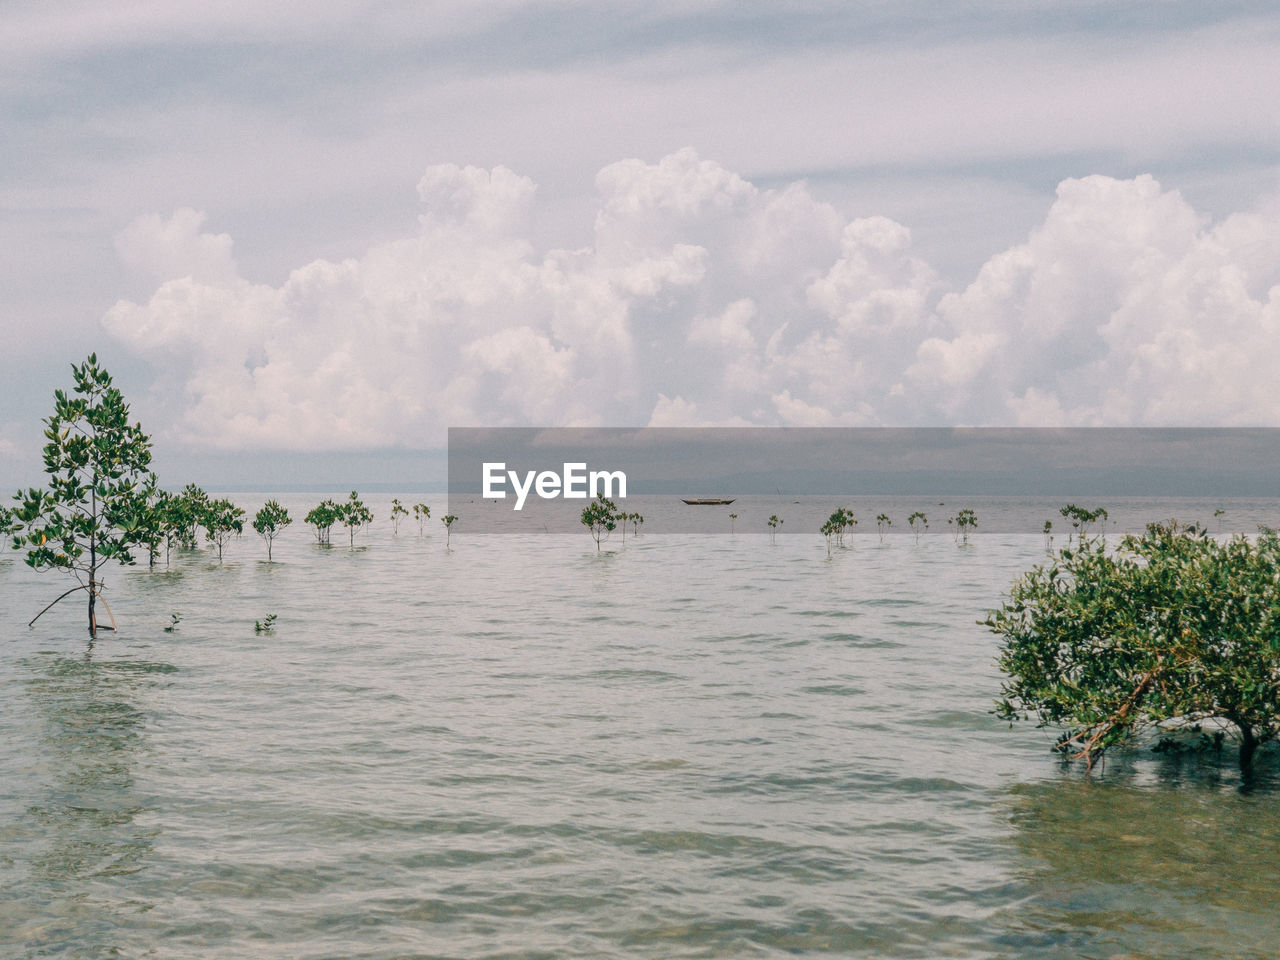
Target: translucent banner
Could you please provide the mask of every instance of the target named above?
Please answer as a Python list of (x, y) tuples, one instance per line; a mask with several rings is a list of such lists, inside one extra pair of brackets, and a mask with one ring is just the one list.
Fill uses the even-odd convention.
[(965, 534), (1016, 533), (1069, 532), (1085, 513), (1100, 511), (1091, 522), (1094, 530), (1140, 530), (1146, 523), (1173, 518), (1253, 532), (1259, 523), (1280, 524), (1273, 498), (1280, 497), (1280, 429), (780, 428), (450, 428), (448, 456), (449, 513), (456, 516), (459, 533), (580, 533), (583, 510), (601, 493), (613, 503), (616, 514), (631, 516), (629, 531), (651, 533), (768, 534), (817, 533), (832, 513), (843, 508), (853, 516), (845, 535), (947, 534), (963, 526)]

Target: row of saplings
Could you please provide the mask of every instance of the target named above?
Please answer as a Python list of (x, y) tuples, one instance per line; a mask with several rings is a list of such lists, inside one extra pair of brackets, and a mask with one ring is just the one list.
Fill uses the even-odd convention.
[[(597, 544), (598, 551), (611, 532), (620, 527), (625, 541), (626, 527), (631, 524), (636, 534), (644, 519), (640, 514), (620, 511), (612, 500), (599, 493), (581, 512), (580, 521), (588, 530)], [(841, 507), (831, 514), (818, 531), (826, 538), (829, 556), (832, 546), (844, 548), (844, 537), (858, 522), (850, 508)], [(977, 514), (971, 508), (965, 508), (946, 522), (951, 525), (956, 542), (967, 544), (970, 532), (977, 528)], [(910, 515), (908, 523), (917, 540), (928, 530), (928, 521), (925, 513), (917, 511)], [(876, 518), (876, 526), (882, 543), (893, 521), (885, 514), (880, 513)], [(775, 514), (766, 521), (772, 541), (785, 521)], [(730, 513), (731, 533), (739, 514)], [(1079, 509), (1072, 505), (1062, 509), (1064, 515)], [(1047, 543), (1052, 524), (1046, 521), (1045, 528)], [(1104, 517), (1106, 511), (1098, 511)]]
[[(1087, 535), (1087, 525), (1107, 515), (1070, 506), (1062, 511), (1081, 535), (1014, 583), (1007, 601), (983, 622), (1002, 638), (998, 662), (1005, 676), (995, 713), (1007, 720), (1030, 719), (1062, 731), (1056, 747), (1091, 764), (1105, 749), (1152, 734), (1162, 750), (1201, 745), (1220, 747), (1232, 727), (1238, 736), (1240, 768), (1250, 773), (1259, 746), (1280, 740), (1280, 536), (1265, 526), (1256, 537), (1214, 538), (1197, 525), (1155, 524), (1109, 548), (1104, 537)], [(193, 542), (198, 525), (218, 548), (243, 527), (244, 513), (226, 500), (210, 500), (192, 486), (177, 495), (159, 495), (150, 468), (150, 440), (129, 417), (122, 395), (93, 356), (74, 368), (74, 392), (55, 391), (55, 412), (46, 421), (44, 457), (48, 486), (19, 492), (16, 509), (0, 514), (0, 535), (10, 534), (32, 568), (69, 572), (78, 582), (33, 618), (76, 591), (87, 592), (90, 636), (99, 630), (95, 607), (101, 596), (100, 568), (108, 562), (133, 563), (131, 550), (143, 545), (155, 556), (161, 543)], [(346, 503), (324, 502), (306, 516), (324, 543), (333, 525), (347, 526), (351, 538), (373, 518), (354, 492)], [(639, 516), (622, 515), (601, 497), (581, 517), (598, 541), (621, 522), (638, 526)], [(286, 509), (272, 501), (255, 516), (253, 526), (269, 543), (290, 521)], [(393, 505), (393, 523), (406, 518), (410, 511)], [(430, 515), (422, 504), (413, 511), (420, 524)], [(847, 515), (830, 520), (834, 537)], [(782, 520), (770, 517), (771, 533)]]
[[(200, 528), (205, 530), (205, 539), (217, 548), (219, 561), (229, 538), (242, 535), (247, 515), (244, 510), (224, 498), (213, 500), (198, 486), (188, 485), (179, 495), (160, 491), (147, 498), (147, 512), (139, 542), (148, 552), (149, 561), (153, 566), (162, 548), (166, 559), (173, 546), (194, 548)], [(327, 546), (331, 544), (331, 531), (335, 526), (346, 528), (350, 545), (354, 546), (355, 535), (373, 522), (374, 514), (353, 490), (346, 501), (324, 500), (307, 513), (303, 521), (312, 527), (317, 543)], [(272, 559), (273, 542), (293, 521), (286, 507), (273, 499), (266, 502), (248, 523), (266, 544), (268, 560)], [(399, 499), (393, 499), (390, 516), (394, 534), (398, 535), (401, 523), (412, 516), (417, 523), (420, 536), (425, 533), (424, 526), (431, 509), (420, 502), (407, 509)], [(456, 517), (441, 518), (448, 531)]]
[[(99, 603), (111, 614), (102, 593), (101, 569), (110, 562), (133, 564), (135, 551), (145, 551), (152, 565), (175, 546), (195, 547), (200, 530), (221, 558), (228, 540), (242, 534), (248, 515), (228, 499), (213, 499), (193, 484), (178, 493), (162, 491), (151, 468), (151, 441), (136, 422), (130, 422), (128, 405), (108, 374), (92, 355), (72, 368), (75, 384), (71, 391), (55, 390), (53, 414), (45, 420), (43, 459), (48, 483), (17, 492), (13, 509), (0, 506), (0, 540), (11, 535), (13, 548), (26, 551), (25, 562), (35, 570), (59, 570), (71, 575), (77, 582), (29, 621), (33, 623), (62, 599), (82, 591), (87, 594), (89, 631), (92, 638), (101, 627), (96, 611)], [(328, 544), (332, 527), (346, 526), (352, 545), (357, 532), (373, 521), (373, 514), (354, 491), (345, 503), (326, 500), (306, 514), (320, 544)], [(272, 499), (248, 523), (265, 540), (270, 560), (273, 542), (293, 521), (285, 507)], [(425, 504), (415, 504), (411, 511), (397, 500), (392, 505), (391, 521), (398, 534), (400, 523), (412, 515), (422, 529), (431, 512)], [(442, 517), (447, 537), (456, 516)]]
[[(212, 499), (201, 487), (189, 483), (179, 494), (157, 489), (153, 475), (146, 482), (127, 510), (114, 516), (115, 522), (130, 544), (146, 551), (149, 565), (153, 567), (162, 555), (167, 564), (173, 548), (195, 549), (203, 529), (205, 540), (216, 549), (220, 562), (227, 542), (243, 534), (247, 518), (246, 511), (225, 498)], [(348, 499), (340, 503), (328, 498), (308, 512), (303, 522), (313, 527), (317, 543), (327, 546), (331, 544), (331, 531), (335, 526), (346, 528), (352, 547), (356, 534), (374, 522), (374, 515), (353, 490)], [(266, 502), (247, 523), (266, 543), (268, 560), (272, 559), (273, 543), (293, 521), (288, 509), (274, 499)], [(417, 523), (420, 536), (425, 533), (424, 526), (430, 515), (430, 507), (420, 502), (407, 509), (398, 499), (393, 499), (390, 517), (394, 534), (398, 535), (401, 523), (412, 516)], [(19, 532), (18, 513), (0, 505), (0, 536)], [(441, 519), (448, 531), (457, 517), (447, 516)], [(21, 537), (15, 537), (15, 548), (24, 545)], [(44, 532), (42, 544), (48, 542), (48, 534)]]

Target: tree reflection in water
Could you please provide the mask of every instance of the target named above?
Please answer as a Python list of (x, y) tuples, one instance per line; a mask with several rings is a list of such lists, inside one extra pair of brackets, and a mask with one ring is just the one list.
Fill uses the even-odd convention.
[(15, 889), (0, 890), (8, 915), (0, 944), (22, 945), (28, 949), (55, 948), (77, 955), (107, 954), (118, 948), (115, 931), (132, 916), (146, 911), (147, 904), (129, 901), (124, 877), (143, 869), (154, 844), (155, 830), (144, 821), (149, 802), (136, 783), (136, 771), (146, 752), (146, 691), (175, 668), (165, 664), (101, 657), (92, 645), (81, 658), (46, 653), (23, 659), (24, 733), (31, 738), (35, 760), (10, 783), (10, 798), (21, 812), (19, 823), (10, 825), (12, 858), (27, 879)]
[(1017, 906), (1000, 913), (1004, 941), (1020, 956), (1127, 958), (1219, 958), (1272, 957), (1280, 938), (1280, 772), (1274, 751), (1267, 751), (1252, 782), (1242, 784), (1230, 753), (1219, 762), (1203, 756), (1165, 757), (1151, 764), (1110, 756), (1103, 776), (1091, 778), (1075, 772), (1062, 780), (1018, 785), (1010, 790), (1007, 811), (1027, 893)]

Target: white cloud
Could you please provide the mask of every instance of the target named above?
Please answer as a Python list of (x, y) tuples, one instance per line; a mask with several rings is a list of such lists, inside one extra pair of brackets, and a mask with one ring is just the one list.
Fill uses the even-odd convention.
[[(1178, 170), (1181, 184), (1218, 215), (1252, 202), (1280, 150), (1280, 59), (1274, 55), (1277, 15), (1229, 4), (1167, 14), (1094, 4), (931, 3), (792, 4), (610, 0), (382, 2), (176, 4), (150, 0), (7, 3), (0, 33), (0, 83), (7, 93), (7, 152), (0, 166), (0, 286), (6, 290), (0, 321), (13, 351), (50, 362), (86, 336), (82, 323), (120, 295), (141, 296), (107, 253), (111, 233), (143, 211), (170, 212), (183, 205), (209, 211), (208, 235), (234, 234), (243, 278), (279, 286), (290, 269), (315, 259), (362, 258), (375, 244), (405, 233), (405, 181), (429, 163), (459, 159), (493, 171), (499, 163), (539, 181), (542, 229), (529, 232), (539, 247), (588, 245), (607, 262), (607, 236), (591, 237), (592, 219), (627, 202), (668, 223), (682, 209), (691, 228), (714, 208), (759, 219), (762, 229), (737, 232), (741, 262), (786, 278), (793, 261), (831, 266), (820, 251), (855, 212), (888, 214), (913, 228), (918, 248), (946, 277), (972, 276), (970, 250), (1007, 245), (1026, 234), (1028, 212), (1073, 157), (1079, 171)], [(592, 175), (620, 156), (658, 157), (687, 141), (724, 167), (636, 163), (613, 172), (602, 202), (592, 207)], [(808, 191), (750, 199), (808, 170), (825, 199), (838, 198), (845, 215), (830, 209), (822, 232)], [(690, 232), (684, 242), (706, 247), (705, 237)]]
[(874, 423), (874, 416), (868, 404), (864, 402), (858, 403), (856, 409), (836, 412), (811, 404), (792, 396), (788, 388), (770, 398), (783, 426), (806, 427), (851, 426), (866, 426)]
[(670, 398), (660, 392), (646, 426), (651, 427), (679, 427), (700, 426), (695, 405), (678, 396)]
[(1280, 396), (1262, 358), (1276, 341), (1276, 282), (1280, 263), (1280, 231), (1273, 218), (1260, 213), (1236, 215), (1210, 228), (1176, 191), (1166, 191), (1149, 175), (1123, 181), (1097, 176), (1063, 182), (1044, 223), (1021, 245), (992, 257), (965, 291), (943, 296), (936, 313), (946, 333), (923, 341), (909, 376), (949, 416), (977, 422), (1026, 421), (1033, 410), (1048, 418), (1074, 424), (1273, 424), (1280, 421)]
[(846, 220), (800, 183), (765, 190), (688, 149), (649, 164), (628, 159), (601, 170), (593, 242), (584, 248), (538, 250), (530, 238), (537, 213), (535, 183), (503, 167), (431, 166), (418, 185), (424, 208), (416, 235), (373, 246), (357, 258), (300, 265), (280, 286), (249, 283), (236, 270), (229, 237), (202, 232), (203, 215), (183, 208), (168, 219), (141, 217), (121, 234), (117, 248), (134, 268), (171, 273), (146, 303), (121, 301), (104, 318), (109, 331), (156, 366), (158, 394), (177, 410), (167, 432), (199, 444), (314, 449), (438, 445), (448, 425), (932, 424), (1275, 424), (1280, 421), (1280, 389), (1268, 366), (1280, 333), (1280, 219), (1274, 205), (1211, 223), (1151, 177), (1066, 180), (1043, 221), (1023, 243), (992, 255), (965, 289), (948, 291), (914, 249), (908, 227), (878, 215)]
[(200, 232), (206, 218), (203, 212), (184, 207), (177, 209), (167, 221), (154, 213), (138, 217), (115, 237), (114, 244), (117, 254), (125, 266), (155, 279), (163, 280), (176, 277), (189, 277), (202, 282), (217, 283), (231, 280), (237, 275), (237, 267), (232, 255), (232, 238), (226, 234), (216, 235)]
[[(637, 332), (670, 350), (664, 330), (645, 331), (632, 314), (650, 308), (650, 323), (663, 315), (660, 307), (705, 279), (705, 248), (656, 236), (623, 249), (551, 250), (538, 257), (527, 238), (529, 209), (536, 189), (531, 181), (501, 167), (488, 171), (449, 164), (429, 168), (418, 189), (426, 207), (417, 236), (376, 246), (357, 259), (299, 266), (279, 288), (249, 283), (237, 275), (211, 269), (164, 282), (147, 303), (119, 302), (104, 318), (107, 329), (179, 382), (185, 403), (170, 432), (196, 444), (326, 448), (438, 443), (449, 423), (593, 423), (635, 419), (652, 404), (637, 362)], [(183, 249), (221, 249), (223, 239), (190, 231), (201, 215), (187, 211), (171, 222), (142, 217), (120, 237), (121, 252), (153, 249), (152, 237), (177, 233)], [(661, 187), (636, 187), (637, 194), (662, 205)], [(680, 161), (689, 171), (707, 167), (691, 154)], [(614, 224), (632, 217), (623, 203)]]
[(460, 167), (454, 164), (444, 164), (430, 167), (418, 184), (418, 195), (427, 208), (421, 219), (424, 227), (445, 230), (465, 227), (469, 235), (506, 234), (519, 232), (527, 227), (526, 217), (537, 187), (532, 180), (514, 173), (505, 167), (499, 166), (490, 171), (472, 166)]
[(750, 421), (740, 417), (729, 417), (717, 419), (709, 419), (701, 415), (696, 405), (679, 396), (669, 398), (664, 394), (659, 394), (653, 410), (645, 427), (717, 427), (744, 427), (753, 425)]

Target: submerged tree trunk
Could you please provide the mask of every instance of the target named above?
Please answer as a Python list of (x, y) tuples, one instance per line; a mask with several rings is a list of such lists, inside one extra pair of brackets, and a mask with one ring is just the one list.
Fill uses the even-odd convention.
[(1251, 727), (1246, 724), (1239, 724), (1242, 736), (1239, 755), (1239, 765), (1242, 772), (1251, 773), (1253, 758), (1260, 743)]
[[(97, 626), (95, 612), (97, 588), (96, 573), (97, 566), (96, 557), (96, 531), (91, 531), (89, 544), (90, 550), (88, 612), (89, 630), (91, 639), (96, 638)], [(91, 496), (92, 516), (97, 517), (96, 487), (98, 478), (94, 475), (94, 491)]]

